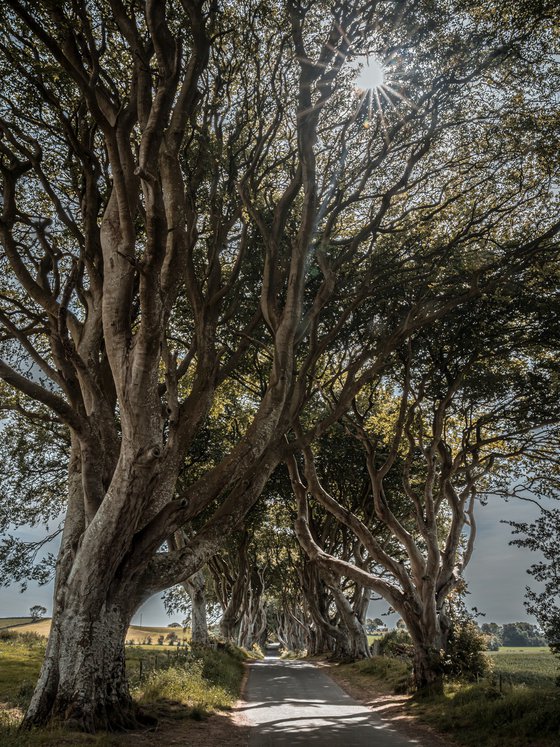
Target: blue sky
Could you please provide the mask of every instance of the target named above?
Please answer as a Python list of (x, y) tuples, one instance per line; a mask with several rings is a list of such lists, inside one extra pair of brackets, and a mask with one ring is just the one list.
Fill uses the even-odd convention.
[[(537, 560), (536, 554), (508, 545), (511, 535), (510, 527), (499, 522), (503, 519), (526, 521), (535, 517), (538, 510), (533, 504), (514, 500), (505, 503), (502, 499), (494, 498), (485, 506), (479, 506), (477, 539), (473, 556), (465, 574), (470, 592), (467, 602), (468, 607), (476, 607), (487, 615), (479, 621), (494, 621), (501, 623), (522, 620), (533, 620), (527, 614), (523, 605), (525, 586), (533, 583), (526, 571), (528, 567)], [(52, 607), (52, 584), (41, 587), (31, 582), (23, 595), (16, 584), (0, 590), (0, 616), (28, 616), (30, 606), (37, 604), (45, 606), (50, 614)], [(149, 625), (164, 624), (174, 618), (167, 616), (158, 594), (146, 602), (133, 618), (134, 622)], [(378, 616), (387, 610), (387, 603), (375, 602), (370, 605), (370, 616)], [(26, 539), (38, 538), (41, 530), (36, 528), (19, 532)], [(48, 549), (55, 552), (56, 546), (53, 542)]]

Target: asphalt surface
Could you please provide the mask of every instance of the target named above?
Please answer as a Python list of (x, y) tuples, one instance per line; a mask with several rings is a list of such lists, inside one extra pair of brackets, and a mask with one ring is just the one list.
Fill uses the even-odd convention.
[(276, 656), (268, 656), (263, 660), (251, 665), (246, 691), (246, 706), (243, 710), (251, 726), (249, 742), (249, 747), (265, 747), (269, 745), (320, 745), (324, 747), (421, 747), (423, 741), (408, 738), (397, 732), (389, 723), (378, 718), (365, 706), (355, 701), (318, 668), (308, 662), (296, 660), (281, 660)]

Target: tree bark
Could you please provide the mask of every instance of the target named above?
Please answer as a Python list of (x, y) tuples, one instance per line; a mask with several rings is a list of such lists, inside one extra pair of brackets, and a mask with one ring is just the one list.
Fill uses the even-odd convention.
[(191, 602), (192, 616), (191, 614), (192, 643), (196, 645), (208, 645), (208, 639), (207, 609), (206, 602), (206, 579), (203, 571), (199, 570), (185, 582), (184, 587), (189, 595)]
[[(93, 733), (100, 729), (113, 731), (133, 728), (155, 722), (143, 714), (133, 702), (129, 690), (126, 675), (124, 640), (131, 612), (117, 595), (99, 608), (96, 604), (87, 605), (74, 588), (65, 593), (64, 604), (55, 608), (46, 655), (37, 686), (23, 722), (23, 728), (59, 721), (69, 728)], [(91, 577), (91, 586), (103, 586), (103, 577)]]
[(329, 578), (329, 585), (333, 594), (335, 602), (345, 629), (346, 629), (348, 641), (346, 645), (347, 657), (354, 660), (369, 658), (370, 654), (367, 636), (364, 627), (358, 618), (348, 599), (339, 587), (336, 577), (331, 580)]

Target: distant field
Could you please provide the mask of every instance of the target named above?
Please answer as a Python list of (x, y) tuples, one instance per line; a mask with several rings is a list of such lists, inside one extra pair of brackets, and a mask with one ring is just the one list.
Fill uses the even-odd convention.
[[(160, 635), (166, 636), (173, 631), (177, 635), (179, 640), (183, 641), (183, 632), (182, 628), (139, 626), (134, 625), (129, 628), (126, 637), (127, 641), (132, 640), (137, 644), (142, 643), (148, 636), (152, 638), (152, 643), (157, 643), (157, 640)], [(12, 628), (19, 633), (31, 632), (46, 637), (50, 634), (51, 619), (49, 618), (33, 623), (20, 624), (30, 620), (30, 618), (0, 618), (0, 628)], [(187, 631), (185, 635), (186, 642), (190, 639), (190, 631)], [(11, 621), (11, 624), (2, 624), (4, 620)]]
[(159, 636), (162, 635), (166, 636), (171, 633), (175, 633), (180, 641), (184, 640), (186, 641), (190, 640), (190, 632), (188, 629), (183, 637), (183, 628), (156, 627), (140, 626), (134, 626), (129, 627), (126, 637), (126, 640), (132, 640), (136, 643), (141, 643), (149, 635), (152, 639), (152, 643), (156, 643)]
[(51, 618), (46, 618), (36, 622), (28, 622), (27, 624), (11, 626), (16, 632), (21, 633), (27, 633), (31, 632), (43, 636), (48, 637), (51, 625)]
[(550, 653), (550, 649), (546, 646), (544, 647), (500, 647), (499, 652), (488, 652), (494, 654), (537, 654)]
[(0, 617), (0, 629), (23, 625), (31, 622), (31, 617)]
[(554, 685), (557, 678), (560, 674), (560, 660), (552, 655), (547, 648), (539, 648), (535, 649), (527, 648), (504, 648), (497, 652), (490, 652), (494, 665), (494, 675), (502, 675), (504, 682), (514, 685), (522, 684), (532, 687), (550, 687)]

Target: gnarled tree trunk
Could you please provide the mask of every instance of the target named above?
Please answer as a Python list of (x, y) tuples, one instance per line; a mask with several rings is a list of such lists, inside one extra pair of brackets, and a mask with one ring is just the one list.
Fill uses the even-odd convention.
[(352, 606), (347, 598), (340, 588), (336, 576), (331, 574), (328, 580), (330, 589), (332, 591), (335, 603), (340, 615), (347, 637), (347, 642), (345, 646), (346, 654), (347, 658), (354, 660), (360, 659), (369, 658), (370, 654), (368, 641), (366, 632), (363, 625), (358, 618)]
[(208, 639), (207, 607), (206, 592), (206, 580), (203, 569), (191, 576), (185, 583), (184, 587), (189, 595), (191, 602), (191, 617), (192, 643), (196, 645), (208, 645)]
[(136, 707), (130, 695), (126, 676), (124, 640), (130, 617), (129, 611), (119, 598), (108, 600), (102, 607), (85, 605), (72, 588), (65, 595), (65, 606), (55, 609), (47, 651), (39, 681), (25, 718), (24, 726), (40, 725), (52, 720), (59, 720), (71, 728), (92, 732), (102, 729), (128, 729), (153, 722)]

